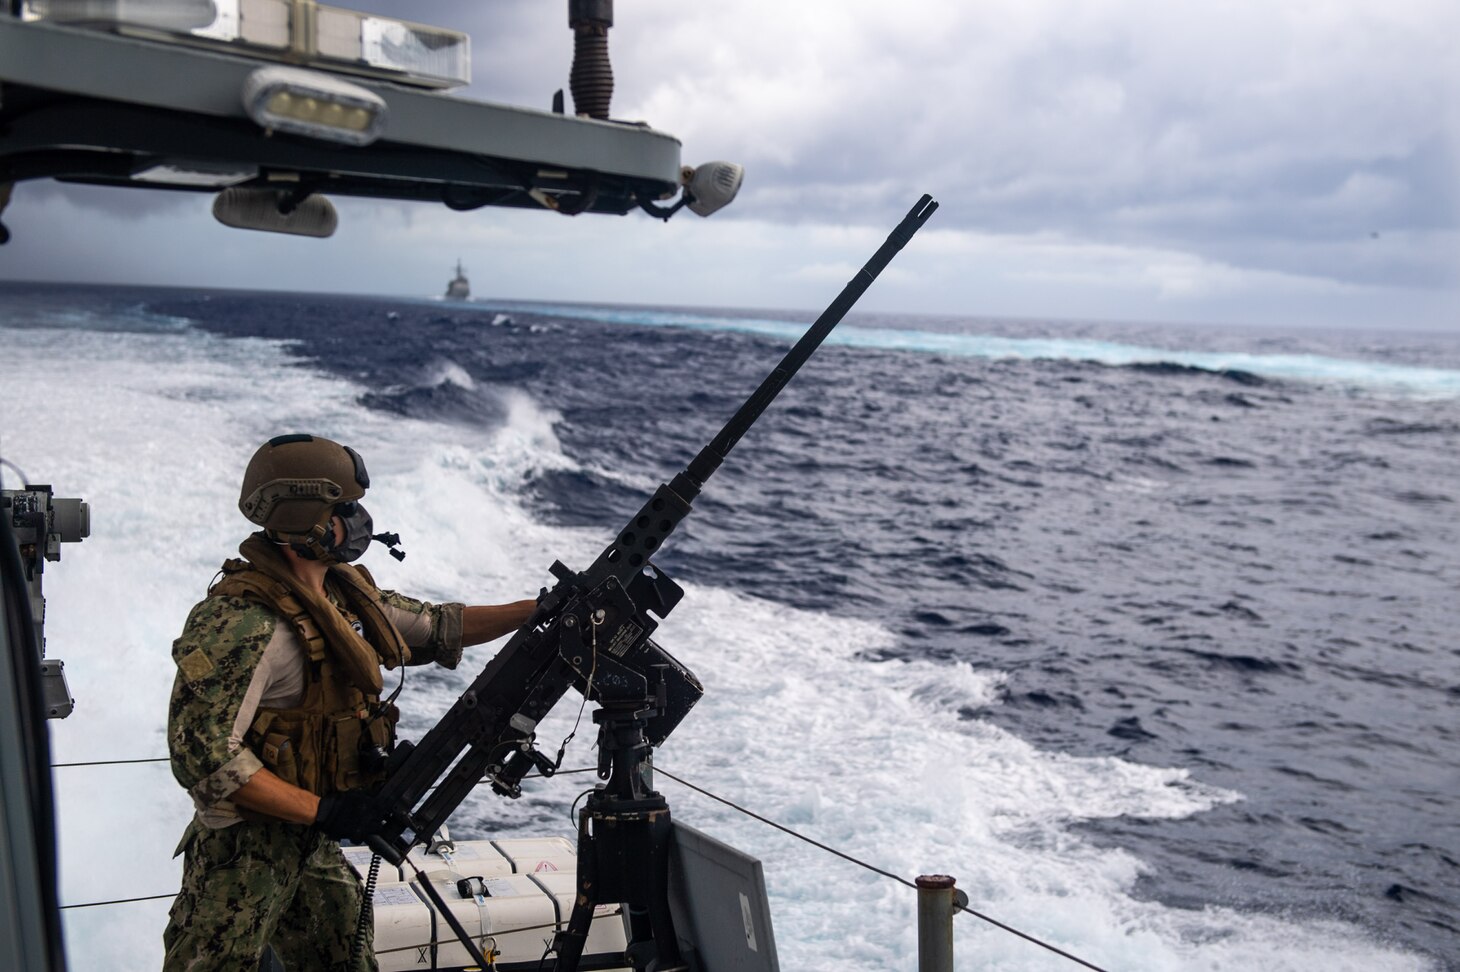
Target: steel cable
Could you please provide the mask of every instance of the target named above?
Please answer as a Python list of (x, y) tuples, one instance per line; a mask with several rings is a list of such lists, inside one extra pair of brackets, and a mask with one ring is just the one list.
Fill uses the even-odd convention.
[(176, 897), (177, 891), (172, 893), (106, 901), (70, 904), (58, 906), (62, 910), (84, 908), (131, 903), (154, 900), (167, 899)]
[[(826, 852), (911, 888), (917, 890), (917, 885), (899, 875), (884, 870), (797, 832), (785, 826), (691, 783), (656, 765), (654, 769), (656, 774), (661, 774), (688, 788), (717, 801), (743, 814), (766, 824)], [(1017, 936), (1096, 972), (1106, 972), (1103, 968), (964, 905), (955, 905), (956, 910), (969, 914), (1005, 931)]]

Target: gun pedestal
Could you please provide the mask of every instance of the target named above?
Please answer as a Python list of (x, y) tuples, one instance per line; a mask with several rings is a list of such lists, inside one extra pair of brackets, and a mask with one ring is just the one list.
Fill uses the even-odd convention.
[(649, 719), (658, 712), (651, 698), (629, 703), (611, 702), (593, 714), (599, 726), (599, 775), (608, 781), (589, 795), (579, 816), (577, 864), (577, 898), (566, 930), (555, 935), (556, 972), (576, 972), (597, 904), (623, 904), (628, 913), (629, 937), (626, 959), (637, 972), (675, 972), (688, 969), (680, 954), (668, 902), (668, 854), (671, 830), (669, 804), (652, 787), (652, 747), (643, 734)]

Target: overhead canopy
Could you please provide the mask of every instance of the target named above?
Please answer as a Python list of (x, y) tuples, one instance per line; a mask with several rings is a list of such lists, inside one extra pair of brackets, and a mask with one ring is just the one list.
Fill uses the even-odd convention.
[(478, 102), (380, 80), (352, 76), (348, 81), (384, 101), (387, 118), (377, 140), (361, 147), (263, 129), (244, 109), (244, 83), (266, 62), (244, 55), (119, 34), (17, 19), (0, 13), (0, 186), (41, 177), (84, 183), (216, 192), (223, 186), (259, 187), (444, 203), (454, 209), (507, 206), (618, 214), (679, 191), (680, 143), (673, 136), (642, 126)]

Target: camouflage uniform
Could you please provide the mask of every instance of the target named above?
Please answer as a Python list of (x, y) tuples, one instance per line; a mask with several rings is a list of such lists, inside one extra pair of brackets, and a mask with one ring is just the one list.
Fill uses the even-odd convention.
[(166, 971), (256, 970), (265, 945), (269, 943), (288, 970), (328, 969), (361, 972), (377, 969), (373, 947), (373, 930), (367, 922), (365, 945), (359, 962), (349, 962), (363, 893), (360, 882), (343, 858), (338, 844), (306, 826), (277, 822), (251, 821), (216, 830), (193, 822), (183, 840), (187, 855), (181, 890), (173, 905), (164, 938)]
[[(228, 798), (264, 765), (257, 754), (241, 743), (239, 726), (251, 722), (252, 712), (244, 712), (256, 671), (272, 643), (284, 640), (278, 651), (302, 650), (291, 629), (266, 607), (237, 597), (210, 596), (193, 609), (182, 636), (172, 646), (178, 671), (169, 705), (169, 744), (174, 775), (193, 797), (198, 812), (177, 849), (186, 855), (182, 885), (164, 934), (166, 970), (255, 970), (264, 946), (271, 943), (287, 969), (374, 970), (376, 966), (369, 930), (360, 962), (349, 961), (363, 889), (335, 843), (310, 827), (241, 816)], [(412, 648), (411, 664), (434, 662), (453, 669), (461, 658), (461, 604), (434, 605), (381, 591), (381, 601)]]

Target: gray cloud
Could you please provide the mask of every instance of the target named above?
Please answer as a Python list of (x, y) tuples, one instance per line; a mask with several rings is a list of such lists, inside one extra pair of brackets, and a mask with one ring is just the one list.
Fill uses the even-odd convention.
[[(715, 129), (738, 145), (755, 181), (737, 216), (820, 220), (885, 219), (920, 188), (932, 188), (945, 202), (946, 218), (971, 229), (1011, 232), (1057, 231), (1100, 242), (1171, 246), (1256, 267), (1248, 244), (1273, 239), (1288, 246), (1262, 248), (1281, 270), (1347, 279), (1367, 265), (1334, 257), (1340, 243), (1382, 234), (1457, 229), (1454, 92), (1457, 76), (1444, 39), (1460, 34), (1460, 18), (1451, 4), (1411, 3), (1400, 9), (1345, 3), (1323, 7), (1247, 3), (1205, 7), (1149, 3), (985, 5), (919, 5), (889, 18), (871, 4), (847, 3), (834, 23), (823, 4), (798, 5), (789, 25), (767, 4), (745, 3), (735, 25), (716, 37), (703, 34), (659, 54), (660, 85), (646, 101), (646, 114), (677, 116), (691, 146)], [(1394, 282), (1446, 286), (1453, 275), (1420, 261)], [(1356, 279), (1380, 283), (1375, 270)]]
[(210, 203), (211, 199), (194, 192), (153, 189), (128, 189), (124, 191), (44, 179), (23, 182), (15, 188), (12, 204), (20, 202), (44, 206), (54, 204), (93, 211), (123, 218), (172, 213), (194, 212)]

